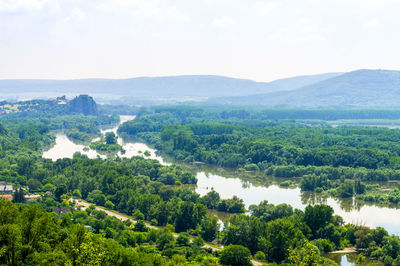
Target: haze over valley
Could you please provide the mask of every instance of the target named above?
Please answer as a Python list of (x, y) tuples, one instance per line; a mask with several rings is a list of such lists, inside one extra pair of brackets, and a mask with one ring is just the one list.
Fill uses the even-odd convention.
[(400, 265), (400, 21), (398, 0), (256, 0), (252, 1), (218, 0), (189, 1), (171, 0), (0, 0), (0, 265), (123, 266), (283, 266), (290, 265), (309, 266)]
[(271, 82), (262, 82), (218, 76), (202, 75), (154, 77), (143, 77), (127, 79), (89, 79), (67, 80), (0, 80), (0, 91), (3, 99), (27, 99), (36, 97), (47, 98), (65, 94), (70, 97), (82, 94), (90, 94), (102, 103), (133, 105), (146, 105), (180, 103), (195, 103), (258, 106), (292, 108), (304, 107), (309, 108), (333, 108), (337, 107), (362, 108), (396, 108), (400, 99), (400, 71), (380, 70), (358, 70), (345, 73), (331, 73), (315, 75), (294, 77), (276, 80)]

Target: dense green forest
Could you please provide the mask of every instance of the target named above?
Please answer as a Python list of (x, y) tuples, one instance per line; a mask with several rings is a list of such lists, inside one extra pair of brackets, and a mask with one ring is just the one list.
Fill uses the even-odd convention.
[[(37, 111), (11, 113), (0, 117), (0, 180), (13, 185), (15, 189), (13, 203), (0, 199), (0, 263), (11, 265), (250, 265), (255, 261), (276, 264), (335, 265), (333, 261), (326, 259), (324, 253), (347, 247), (355, 247), (364, 255), (378, 259), (388, 264), (400, 263), (400, 240), (398, 236), (390, 235), (382, 228), (371, 229), (363, 226), (347, 224), (326, 205), (308, 206), (303, 212), (286, 204), (272, 205), (265, 201), (246, 209), (242, 199), (235, 197), (224, 199), (213, 189), (202, 197), (191, 188), (197, 181), (196, 177), (178, 164), (164, 166), (157, 161), (141, 157), (123, 158), (115, 157), (91, 159), (77, 152), (72, 159), (67, 158), (54, 161), (42, 158), (42, 151), (54, 142), (54, 129), (95, 135), (101, 125), (116, 123), (119, 118), (112, 116), (85, 116), (77, 114), (58, 114)], [(366, 197), (376, 190), (376, 186), (363, 183), (369, 180), (397, 179), (398, 157), (396, 139), (399, 133), (395, 130), (368, 128), (332, 128), (319, 121), (310, 125), (295, 121), (248, 120), (217, 117), (223, 113), (214, 110), (206, 111), (196, 108), (187, 109), (179, 107), (173, 110), (161, 108), (153, 114), (141, 109), (138, 119), (121, 125), (119, 131), (128, 135), (143, 138), (182, 161), (200, 161), (250, 171), (259, 171), (269, 175), (288, 177), (303, 176), (300, 186), (304, 190), (326, 190), (344, 197), (355, 194)], [(123, 222), (96, 209), (95, 205), (123, 214), (132, 219)], [(232, 213), (231, 218), (222, 225), (210, 210)], [(94, 205), (82, 210), (69, 200), (73, 197), (78, 201), (84, 200)], [(103, 140), (105, 145), (116, 145), (116, 136), (108, 133)], [(396, 189), (387, 196), (387, 201), (396, 202), (400, 190)], [(24, 194), (38, 193), (38, 198), (26, 200)], [(56, 214), (57, 207), (66, 211), (62, 214)]]
[[(217, 265), (218, 260), (209, 250), (201, 248), (202, 244), (201, 238), (191, 243), (187, 234), (181, 233), (176, 241), (172, 233), (174, 227), (167, 227), (161, 230), (149, 229), (145, 226), (134, 226), (129, 222), (122, 222), (116, 218), (108, 216), (103, 212), (89, 208), (84, 211), (76, 210), (59, 215), (45, 211), (42, 206), (54, 205), (47, 202), (29, 205), (25, 207), (13, 203), (0, 200), (0, 242), (1, 248), (0, 263), (4, 265), (183, 265), (190, 261), (190, 265)], [(189, 260), (182, 254), (189, 254)]]
[[(27, 204), (31, 207), (24, 209), (2, 201), (2, 214), (10, 218), (0, 222), (4, 226), (0, 259), (3, 263), (11, 265), (30, 264), (30, 265), (45, 264), (85, 265), (89, 264), (108, 265), (175, 265), (186, 261), (186, 255), (194, 265), (214, 265), (218, 259), (209, 250), (201, 249), (203, 235), (206, 240), (212, 240), (216, 237), (218, 230), (217, 218), (208, 216), (206, 204), (214, 204), (214, 197), (204, 199), (183, 184), (196, 184), (196, 178), (189, 172), (185, 172), (177, 166), (166, 167), (155, 161), (137, 157), (122, 160), (102, 159), (91, 160), (80, 154), (76, 154), (74, 159), (60, 159), (55, 162), (41, 157), (42, 150), (52, 142), (54, 138), (50, 131), (60, 120), (63, 125), (75, 118), (59, 116), (53, 120), (44, 122), (39, 118), (30, 117), (25, 119), (8, 117), (2, 121), (0, 138), (2, 146), (0, 180), (13, 184), (16, 189), (14, 201), (24, 202), (23, 193), (41, 193), (43, 197)], [(132, 215), (138, 220), (145, 219), (156, 225), (164, 226), (170, 224), (161, 233), (150, 230), (144, 226), (129, 227), (103, 213), (75, 211), (69, 203), (67, 195), (78, 197), (100, 205)], [(239, 199), (217, 199), (217, 206), (232, 212), (243, 212), (245, 207)], [(64, 217), (57, 218), (43, 211), (51, 212), (55, 208), (69, 208), (72, 212)], [(186, 233), (175, 239), (171, 234), (175, 232), (189, 232), (200, 237), (191, 244)], [(34, 227), (25, 228), (27, 216)], [(83, 225), (90, 225), (94, 232), (84, 229)], [(77, 127), (80, 123), (72, 123), (71, 129)], [(97, 253), (105, 255), (98, 258)], [(86, 121), (91, 117), (84, 117)]]
[[(122, 135), (143, 139), (179, 161), (188, 162), (200, 161), (208, 164), (237, 169), (239, 171), (257, 171), (269, 176), (290, 178), (295, 177), (303, 177), (299, 185), (301, 189), (321, 192), (325, 191), (331, 195), (341, 197), (350, 197), (357, 195), (358, 199), (372, 202), (397, 204), (400, 200), (400, 192), (397, 188), (388, 193), (381, 193), (379, 187), (364, 182), (377, 181), (400, 180), (400, 146), (398, 142), (400, 130), (377, 127), (332, 127), (325, 122), (308, 118), (320, 118), (331, 119), (376, 117), (389, 118), (398, 118), (397, 111), (386, 112), (370, 110), (360, 111), (273, 111), (218, 110), (187, 107), (165, 107), (141, 111), (137, 119), (127, 122), (120, 126), (119, 131)], [(299, 118), (299, 120), (267, 120), (275, 117), (280, 118), (284, 117)]]

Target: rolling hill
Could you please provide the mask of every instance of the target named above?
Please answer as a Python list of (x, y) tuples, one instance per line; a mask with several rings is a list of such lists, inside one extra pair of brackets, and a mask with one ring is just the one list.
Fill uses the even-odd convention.
[(400, 71), (380, 70), (357, 70), (352, 72), (342, 73), (333, 73), (287, 78), (269, 82), (257, 82), (250, 80), (208, 75), (169, 76), (163, 77), (143, 77), (127, 79), (88, 79), (66, 80), (0, 80), (0, 94), (4, 100), (11, 97), (20, 98), (46, 98), (64, 95), (70, 97), (80, 94), (90, 94), (100, 103), (134, 104), (158, 104), (194, 101), (205, 101), (210, 104), (257, 105), (272, 107), (309, 107), (313, 108), (328, 107), (342, 107), (373, 108), (377, 107), (394, 108), (400, 107)]
[(357, 70), (326, 79), (319, 82), (289, 91), (281, 91), (264, 94), (253, 95), (241, 97), (226, 97), (215, 100), (215, 102), (226, 104), (247, 105), (259, 105), (275, 107), (387, 107), (400, 107), (400, 71), (380, 70)]
[(52, 97), (66, 94), (68, 96), (80, 94), (89, 94), (99, 98), (107, 98), (114, 99), (121, 98), (134, 101), (138, 99), (142, 100), (149, 99), (158, 99), (162, 98), (177, 99), (185, 98), (194, 99), (198, 98), (205, 99), (217, 97), (236, 96), (244, 96), (256, 94), (264, 94), (278, 91), (295, 89), (307, 85), (338, 75), (338, 72), (318, 75), (297, 77), (278, 80), (269, 83), (265, 82), (257, 82), (249, 80), (232, 78), (220, 76), (202, 75), (180, 76), (152, 77), (143, 77), (127, 79), (88, 79), (66, 80), (0, 80), (0, 94), (4, 97), (17, 97), (22, 94), (25, 98), (36, 97)]

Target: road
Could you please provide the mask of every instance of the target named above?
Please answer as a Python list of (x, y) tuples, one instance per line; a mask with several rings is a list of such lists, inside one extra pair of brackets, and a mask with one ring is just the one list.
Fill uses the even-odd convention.
[[(95, 209), (99, 211), (104, 211), (107, 215), (115, 217), (121, 220), (122, 221), (130, 220), (134, 225), (137, 221), (126, 216), (120, 213), (112, 211), (110, 211), (102, 207), (96, 206)], [(70, 202), (74, 202), (74, 201), (84, 208), (81, 209), (85, 209), (91, 205), (91, 204), (82, 200), (70, 198)], [(223, 246), (216, 247), (211, 245), (207, 243), (206, 243), (202, 246), (205, 248), (210, 248), (214, 251), (219, 251), (223, 249)], [(153, 226), (147, 223), (145, 223), (147, 227), (158, 230), (161, 228), (159, 227)], [(252, 261), (252, 262), (254, 266), (259, 266), (263, 264), (257, 261), (253, 260)], [(173, 234), (176, 239), (178, 235), (177, 233), (173, 233)]]
[[(115, 217), (121, 220), (121, 221), (130, 220), (134, 223), (138, 222), (137, 221), (129, 218), (117, 212), (113, 212), (106, 209), (102, 207), (96, 206), (95, 209), (99, 211), (104, 211), (107, 215)], [(80, 200), (76, 200), (77, 199), (70, 198), (70, 201), (73, 202), (74, 200), (82, 207), (84, 207), (85, 208), (81, 208), (84, 210), (91, 205), (90, 203)], [(150, 228), (154, 227), (149, 225)], [(147, 224), (146, 225), (147, 227)]]

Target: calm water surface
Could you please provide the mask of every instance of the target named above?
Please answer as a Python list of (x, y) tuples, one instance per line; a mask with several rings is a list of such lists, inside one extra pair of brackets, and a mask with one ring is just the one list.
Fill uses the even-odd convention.
[[(371, 205), (361, 205), (351, 199), (341, 200), (336, 200), (330, 197), (324, 198), (317, 193), (301, 192), (299, 188), (282, 188), (277, 185), (263, 184), (259, 184), (254, 181), (244, 180), (236, 173), (228, 171), (216, 171), (215, 168), (204, 166), (199, 166), (192, 169), (196, 174), (198, 181), (196, 191), (201, 195), (208, 193), (212, 188), (220, 194), (222, 198), (230, 198), (235, 195), (243, 199), (247, 207), (252, 204), (257, 204), (264, 200), (274, 204), (286, 203), (303, 210), (308, 204), (323, 203), (330, 205), (338, 215), (342, 216), (346, 222), (374, 227), (380, 226), (392, 233), (400, 235), (400, 211), (396, 209)], [(49, 150), (43, 153), (43, 157), (55, 160), (62, 158), (72, 158), (74, 152), (79, 151), (90, 158), (103, 157), (107, 157), (91, 150), (84, 151), (85, 145), (76, 144), (71, 141), (62, 133), (57, 133), (55, 145)], [(124, 142), (120, 137), (118, 141), (127, 152), (120, 157), (129, 157), (138, 155), (143, 156), (143, 152), (147, 150), (151, 153), (150, 158), (159, 160), (163, 164), (167, 164), (162, 157), (158, 156), (155, 150), (142, 143), (138, 143)], [(121, 123), (135, 118), (134, 116), (121, 116)], [(103, 130), (102, 133), (110, 131), (116, 132), (118, 126)]]
[[(72, 141), (63, 133), (56, 133), (56, 138), (55, 145), (49, 150), (44, 152), (43, 155), (44, 158), (52, 159), (54, 161), (61, 158), (72, 158), (75, 152), (80, 152), (84, 154), (93, 159), (98, 157), (105, 158), (108, 156), (107, 155), (101, 154), (94, 150), (88, 149), (88, 145), (77, 144)], [(125, 151), (125, 154), (118, 153), (118, 156), (123, 157), (129, 158), (133, 156), (143, 156), (143, 152), (147, 150), (151, 155), (145, 158), (158, 159), (162, 164), (167, 164), (161, 156), (156, 155), (156, 150), (149, 147), (144, 143), (140, 143), (124, 142), (121, 137), (117, 139), (118, 143), (122, 146)], [(135, 118), (135, 116), (123, 115), (125, 116), (120, 116), (120, 123), (116, 126), (106, 129), (101, 130), (102, 135), (108, 132), (113, 132), (117, 135), (117, 130), (119, 125), (127, 121), (131, 120)], [(100, 140), (97, 138), (92, 141)]]
[(202, 171), (196, 173), (198, 180), (196, 191), (201, 195), (206, 195), (212, 188), (220, 194), (222, 198), (230, 198), (235, 195), (244, 200), (246, 207), (252, 204), (257, 204), (264, 200), (274, 204), (286, 203), (303, 211), (308, 204), (322, 203), (330, 205), (334, 210), (335, 214), (342, 216), (345, 221), (350, 223), (375, 227), (379, 226), (383, 227), (391, 233), (400, 235), (400, 210), (392, 208), (374, 206), (362, 205), (356, 202), (352, 199), (338, 200), (328, 197), (321, 197), (320, 194), (311, 192), (301, 192), (299, 188), (282, 188), (277, 185), (273, 185), (265, 186), (248, 181), (245, 181), (239, 178), (229, 177), (234, 175), (233, 173), (226, 176), (214, 174), (212, 172)]
[[(345, 266), (351, 266), (358, 265), (354, 262), (356, 262), (358, 254), (356, 253), (330, 253), (323, 255), (326, 257), (333, 260), (340, 265)], [(366, 265), (383, 266), (384, 264), (378, 261), (370, 259), (371, 258), (366, 258), (363, 265)]]

